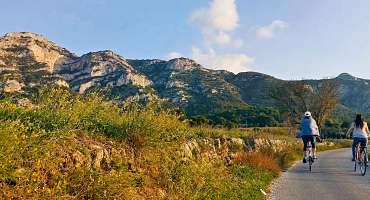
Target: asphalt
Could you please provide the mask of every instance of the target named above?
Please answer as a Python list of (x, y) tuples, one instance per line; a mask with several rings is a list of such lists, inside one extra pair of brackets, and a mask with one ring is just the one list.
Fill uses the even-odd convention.
[(318, 200), (322, 199), (327, 200), (370, 200), (370, 166), (365, 176), (361, 176), (359, 172), (354, 172), (354, 166), (351, 160), (351, 150), (347, 148), (343, 149), (328, 151), (320, 153), (318, 157), (318, 160), (313, 163), (312, 172), (309, 172), (308, 165), (300, 162), (295, 165), (286, 172), (273, 184), (271, 193), (269, 199), (276, 200)]

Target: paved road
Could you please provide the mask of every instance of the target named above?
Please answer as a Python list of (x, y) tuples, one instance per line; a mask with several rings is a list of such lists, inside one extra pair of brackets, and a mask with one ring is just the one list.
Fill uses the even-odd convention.
[(317, 200), (321, 199), (328, 200), (366, 200), (370, 199), (370, 173), (367, 173), (364, 177), (359, 174), (359, 172), (353, 172), (353, 164), (351, 160), (351, 150), (347, 148), (346, 149), (342, 149), (324, 152), (319, 154), (319, 159), (313, 164), (313, 168), (311, 174), (308, 170), (308, 166), (301, 163), (301, 162), (282, 174), (282, 175), (275, 183), (272, 188), (271, 199), (274, 200)]

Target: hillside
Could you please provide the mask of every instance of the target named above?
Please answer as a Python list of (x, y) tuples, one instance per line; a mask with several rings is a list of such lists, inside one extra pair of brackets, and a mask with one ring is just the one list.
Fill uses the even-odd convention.
[(342, 104), (349, 108), (351, 108), (359, 112), (370, 112), (370, 80), (362, 79), (355, 77), (345, 73), (343, 73), (336, 78), (336, 80), (338, 80), (341, 85), (341, 100)]
[(253, 105), (264, 106), (274, 106), (271, 98), (269, 95), (271, 87), (282, 82), (282, 80), (277, 79), (271, 76), (260, 73), (254, 72), (242, 72), (235, 75), (230, 75), (224, 79), (236, 86), (239, 90), (243, 101)]
[(137, 69), (148, 77), (153, 83), (152, 87), (162, 98), (167, 99), (171, 102), (184, 108), (189, 115), (200, 114), (211, 112), (215, 112), (245, 106), (246, 104), (242, 100), (237, 87), (222, 78), (217, 71), (206, 69), (192, 60), (184, 58), (179, 58), (168, 61), (152, 60), (130, 60), (129, 62)]
[[(137, 60), (127, 59), (109, 50), (89, 53), (78, 56), (37, 34), (23, 32), (19, 33), (9, 33), (0, 38), (0, 91), (7, 93), (13, 93), (32, 94), (35, 90), (46, 83), (51, 83), (66, 87), (81, 94), (104, 89), (105, 95), (118, 100), (130, 98), (145, 102), (148, 98), (159, 98), (164, 99), (184, 109), (188, 116), (223, 112), (235, 109), (242, 109), (250, 106), (265, 107), (270, 107), (274, 105), (269, 95), (271, 86), (285, 82), (271, 76), (255, 72), (244, 72), (237, 74), (225, 71), (207, 69), (190, 59), (184, 58), (179, 58), (167, 61), (161, 60)], [(341, 101), (342, 105), (354, 111), (370, 112), (370, 80), (360, 79), (347, 74), (341, 74), (336, 79), (341, 85)], [(317, 84), (321, 80), (308, 80), (313, 84)]]

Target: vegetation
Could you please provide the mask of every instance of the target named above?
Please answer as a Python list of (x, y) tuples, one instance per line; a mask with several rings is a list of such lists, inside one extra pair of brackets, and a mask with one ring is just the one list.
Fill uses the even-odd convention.
[[(174, 199), (223, 199), (227, 197), (250, 199), (262, 198), (259, 188), (266, 188), (273, 178), (277, 176), (278, 171), (260, 169), (246, 163), (227, 165), (221, 158), (209, 161), (195, 160), (184, 160), (180, 146), (183, 142), (193, 137), (201, 137), (210, 133), (208, 128), (189, 128), (186, 122), (170, 110), (162, 109), (159, 104), (152, 103), (144, 107), (136, 104), (126, 104), (121, 108), (95, 95), (84, 97), (71, 94), (64, 90), (52, 88), (44, 90), (34, 97), (34, 106), (22, 108), (8, 100), (3, 100), (0, 104), (0, 138), (0, 198), (7, 198), (36, 199), (59, 198), (70, 199), (74, 198), (97, 199), (136, 199), (140, 198), (157, 199), (165, 198)], [(227, 133), (221, 129), (217, 134)]]
[(315, 85), (307, 83), (309, 81), (294, 81), (286, 82), (273, 88), (271, 95), (275, 100), (277, 106), (283, 114), (286, 120), (293, 124), (297, 124), (302, 115), (305, 111), (311, 111), (317, 122), (319, 127), (323, 127), (325, 122), (330, 116), (339, 102), (339, 84), (335, 80), (331, 80), (323, 80), (319, 83)]
[(353, 120), (356, 113), (343, 105), (339, 104), (339, 86), (337, 80), (323, 80), (319, 82), (311, 81), (292, 81), (276, 84), (270, 88), (270, 98), (273, 98), (275, 107), (249, 106), (245, 106), (209, 114), (205, 115), (196, 115), (190, 117), (190, 123), (195, 126), (207, 124), (212, 126), (232, 128), (237, 127), (265, 127), (288, 126), (297, 127), (304, 112), (308, 110), (311, 111), (318, 124), (323, 137), (326, 138), (346, 138), (345, 133)]
[[(0, 199), (48, 199), (52, 198), (71, 199), (246, 199), (264, 199), (260, 189), (266, 190), (273, 179), (277, 177), (281, 169), (287, 167), (293, 159), (292, 150), (301, 146), (289, 133), (286, 128), (217, 129), (209, 127), (189, 127), (186, 118), (177, 112), (153, 102), (143, 106), (132, 103), (124, 103), (118, 106), (94, 94), (86, 97), (72, 94), (65, 90), (56, 88), (45, 88), (32, 98), (33, 104), (26, 107), (18, 106), (9, 96), (0, 101), (0, 172)], [(184, 144), (193, 139), (220, 138), (267, 138), (272, 136), (289, 141), (280, 151), (274, 151), (268, 147), (258, 152), (244, 151), (243, 147), (230, 147), (229, 153), (216, 155), (208, 160), (206, 148), (205, 153), (191, 158), (184, 156)], [(224, 162), (231, 155), (235, 155), (232, 162)]]
[(273, 108), (265, 107), (259, 107), (249, 106), (245, 108), (233, 109), (226, 111), (214, 114), (204, 115), (199, 115), (190, 117), (190, 121), (192, 125), (196, 125), (209, 124), (214, 126), (219, 125), (230, 128), (241, 126), (248, 127), (272, 127), (276, 126), (280, 124), (280, 116), (278, 110)]

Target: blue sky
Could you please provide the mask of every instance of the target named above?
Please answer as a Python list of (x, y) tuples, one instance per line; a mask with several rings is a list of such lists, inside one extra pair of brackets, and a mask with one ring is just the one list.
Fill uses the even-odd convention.
[(363, 78), (370, 78), (370, 1), (366, 0), (213, 0), (108, 0), (33, 0), (0, 0), (0, 34), (17, 31), (28, 31), (41, 34), (60, 45), (80, 55), (92, 51), (110, 49), (127, 58), (153, 58), (168, 59), (175, 56), (183, 56), (192, 58), (209, 68), (229, 70), (235, 72), (252, 70), (269, 74), (284, 79), (319, 78), (336, 76), (344, 71)]

